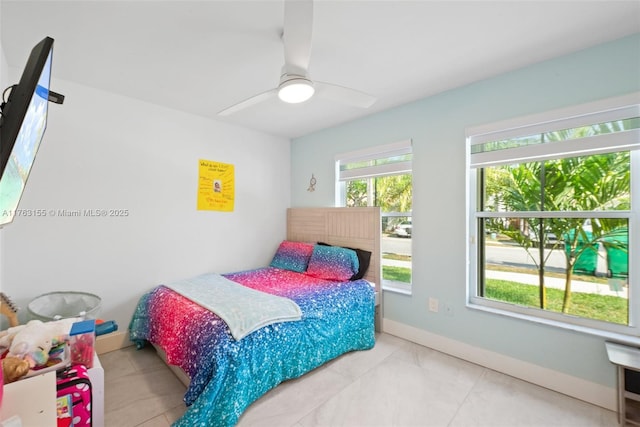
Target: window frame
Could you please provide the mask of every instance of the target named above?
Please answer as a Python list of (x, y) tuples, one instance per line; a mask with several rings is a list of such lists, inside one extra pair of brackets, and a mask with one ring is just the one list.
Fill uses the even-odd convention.
[[(640, 235), (640, 186), (633, 183), (640, 183), (640, 129), (627, 131), (626, 138), (614, 134), (560, 142), (512, 148), (482, 154), (472, 154), (473, 146), (487, 142), (553, 131), (640, 116), (640, 91), (631, 94), (537, 114), (479, 126), (467, 129), (466, 171), (467, 231), (467, 307), (510, 317), (640, 344), (640, 268), (640, 263), (632, 262), (640, 253), (640, 238), (632, 238)], [(629, 325), (623, 325), (606, 322), (492, 300), (478, 296), (479, 276), (484, 270), (480, 264), (483, 238), (479, 233), (479, 218), (503, 217), (580, 218), (590, 218), (594, 216), (604, 218), (627, 218), (629, 226), (629, 286), (628, 299)], [(503, 212), (480, 211), (478, 200), (482, 195), (478, 180), (478, 170), (490, 166), (509, 164), (605, 153), (616, 151), (630, 151), (631, 185), (630, 194), (631, 210), (627, 211)]]
[[(346, 206), (346, 181), (368, 180), (367, 187), (370, 194), (371, 192), (370, 181), (375, 178), (408, 174), (412, 174), (412, 160), (407, 160), (352, 169), (341, 170), (341, 164), (362, 162), (385, 159), (413, 154), (412, 139), (405, 139), (393, 143), (370, 147), (365, 149), (335, 155), (335, 182), (336, 186), (335, 197), (335, 206)], [(413, 284), (413, 256), (411, 262), (411, 283), (394, 285), (384, 282), (381, 275), (381, 287), (385, 290), (410, 295)], [(391, 212), (386, 216), (411, 216), (413, 221), (412, 211), (403, 213)], [(369, 194), (368, 201), (372, 200), (373, 195)]]

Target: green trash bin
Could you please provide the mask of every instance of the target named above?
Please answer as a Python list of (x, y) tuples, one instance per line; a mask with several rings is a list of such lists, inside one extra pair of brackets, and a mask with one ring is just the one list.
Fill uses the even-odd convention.
[(605, 249), (607, 257), (607, 273), (608, 277), (628, 277), (628, 227), (624, 227), (612, 231), (611, 234), (603, 239), (603, 245)]
[[(591, 275), (595, 275), (597, 267), (599, 243), (591, 244), (585, 242), (582, 236), (578, 236), (575, 253), (582, 251), (575, 261), (573, 268), (573, 273), (586, 273)], [(572, 242), (575, 234), (575, 230), (572, 230), (564, 235), (565, 247), (565, 251), (568, 256), (572, 255), (571, 246), (568, 242)], [(588, 231), (584, 231), (589, 242), (592, 237), (592, 233)]]

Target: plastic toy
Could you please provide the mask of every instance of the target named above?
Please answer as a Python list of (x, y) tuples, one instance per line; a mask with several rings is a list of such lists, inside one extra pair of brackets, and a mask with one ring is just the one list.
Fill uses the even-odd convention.
[(95, 320), (91, 319), (75, 323), (71, 328), (69, 335), (69, 340), (71, 351), (71, 360), (72, 364), (79, 364), (83, 365), (87, 368), (91, 368), (93, 365), (95, 334)]
[(2, 362), (3, 380), (5, 384), (11, 383), (21, 378), (26, 375), (29, 371), (30, 367), (28, 361), (17, 357), (9, 356), (1, 360)]
[(26, 360), (31, 368), (39, 366), (45, 365), (49, 357), (49, 351), (55, 346), (65, 341), (68, 337), (72, 324), (80, 320), (77, 317), (48, 322), (43, 322), (39, 320), (31, 320), (27, 324), (9, 328), (5, 331), (0, 331), (0, 348), (9, 348), (8, 356), (11, 356)]

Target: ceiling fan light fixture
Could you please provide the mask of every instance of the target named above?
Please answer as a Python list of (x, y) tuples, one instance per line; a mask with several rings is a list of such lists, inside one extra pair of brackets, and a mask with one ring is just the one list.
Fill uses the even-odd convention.
[(288, 103), (299, 103), (304, 102), (311, 98), (314, 95), (315, 91), (313, 84), (310, 80), (302, 78), (296, 78), (285, 81), (278, 87), (278, 96), (281, 101)]

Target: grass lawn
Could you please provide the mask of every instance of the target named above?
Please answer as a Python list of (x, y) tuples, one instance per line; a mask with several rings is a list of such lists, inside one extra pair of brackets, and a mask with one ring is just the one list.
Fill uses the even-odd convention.
[[(573, 292), (571, 296), (571, 304), (568, 314), (575, 315), (580, 317), (606, 321), (626, 325), (628, 317), (628, 299), (612, 296)], [(515, 304), (523, 306), (539, 308), (539, 291), (537, 286), (526, 285), (515, 282), (493, 279), (486, 279), (485, 297), (491, 299)], [(564, 294), (564, 290), (547, 288), (547, 310), (561, 313)]]
[(385, 259), (395, 260), (404, 261), (411, 261), (411, 257), (410, 255), (406, 255), (384, 252), (382, 258)]
[[(387, 266), (383, 265), (382, 270), (382, 275), (384, 280), (389, 280), (393, 281), (406, 283), (411, 284), (411, 269), (406, 267), (391, 266)], [(411, 261), (411, 256), (391, 253), (384, 252), (382, 258), (387, 259), (399, 261)]]
[(394, 281), (407, 283), (411, 283), (411, 269), (405, 267), (387, 266), (383, 266), (382, 272), (384, 280), (390, 280)]
[[(571, 305), (567, 314), (626, 325), (628, 321), (628, 299), (612, 296), (578, 292), (573, 292), (571, 296)], [(540, 308), (538, 287), (515, 282), (493, 279), (487, 279), (486, 284), (485, 297), (490, 299), (519, 305), (527, 307)], [(407, 283), (411, 283), (411, 269), (405, 267), (383, 266), (383, 279)], [(547, 288), (547, 310), (561, 313), (564, 294), (564, 290)]]

